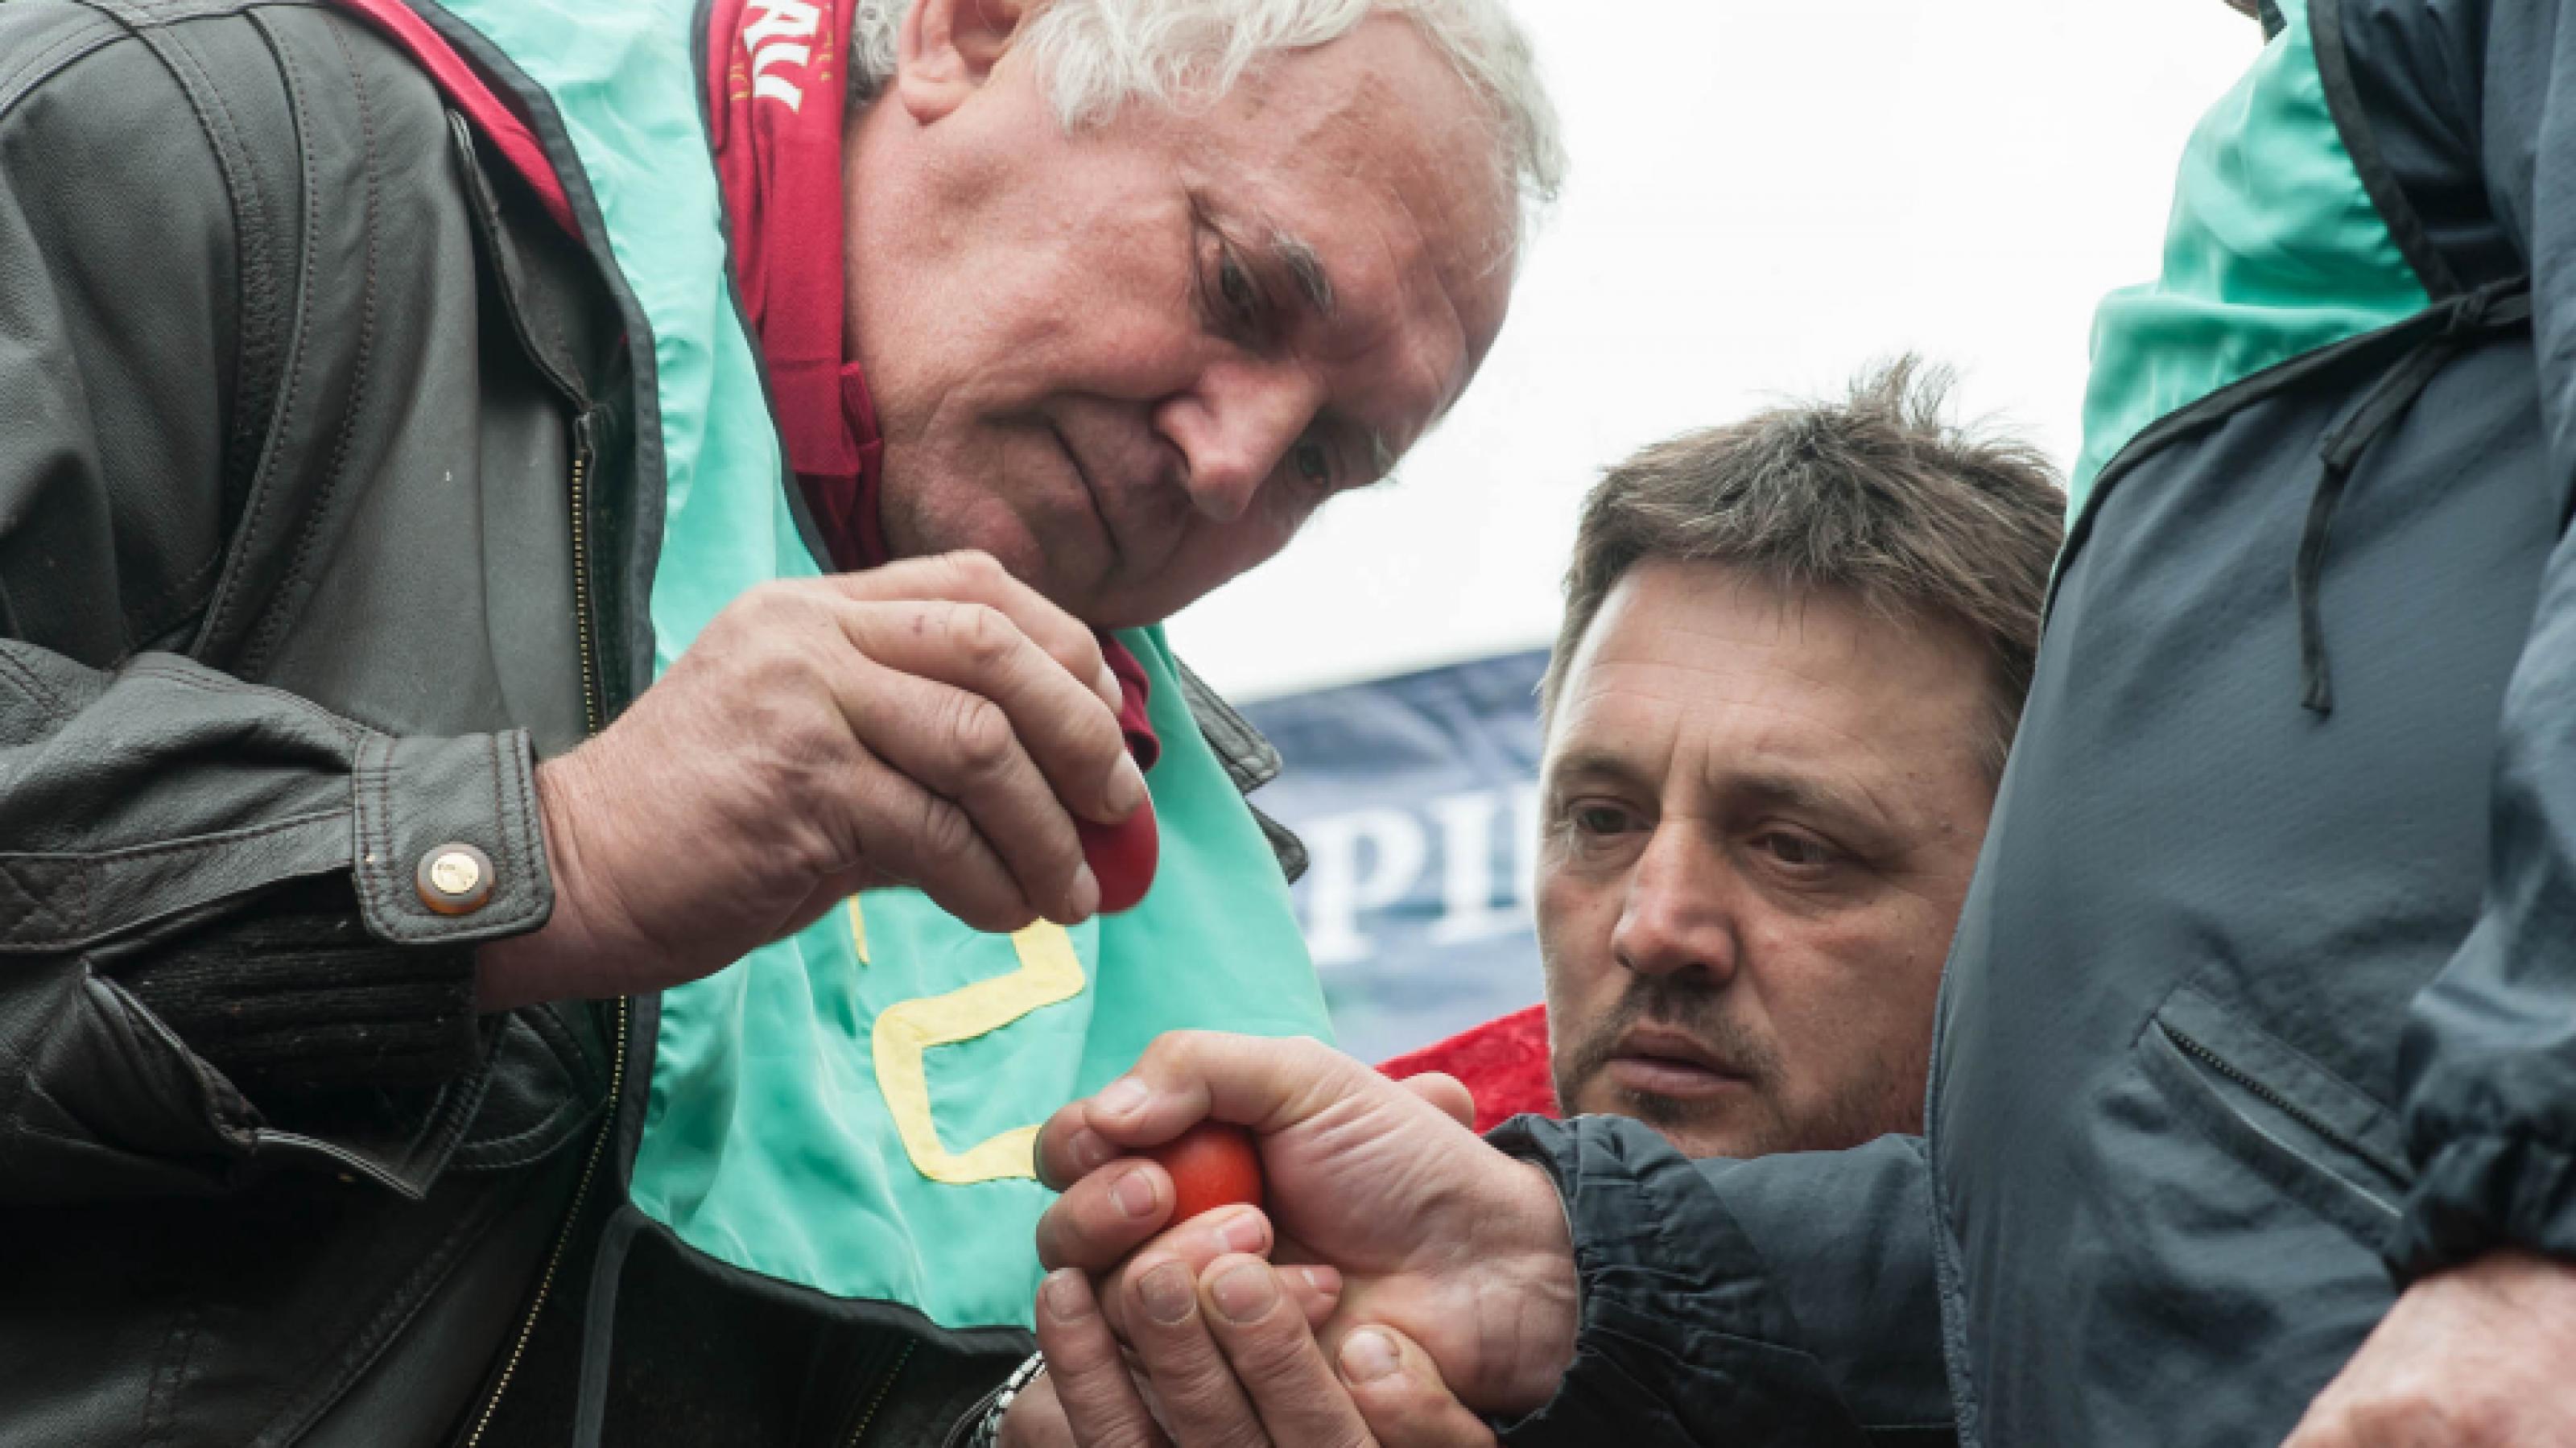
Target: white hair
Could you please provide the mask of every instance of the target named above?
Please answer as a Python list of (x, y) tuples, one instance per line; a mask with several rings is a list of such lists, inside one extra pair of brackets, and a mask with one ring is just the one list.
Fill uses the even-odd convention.
[[(1376, 11), (1401, 14), (1429, 40), (1487, 107), (1496, 131), (1498, 171), (1529, 211), (1555, 198), (1567, 165), (1555, 110), (1540, 80), (1529, 40), (1500, 0), (1052, 0), (1032, 18), (1017, 43), (1029, 45), (1055, 110), (1068, 131), (1109, 114), (1131, 99), (1148, 99), (1170, 106), (1205, 104), (1225, 95), (1263, 56), (1318, 46), (1347, 34)], [(852, 18), (849, 64), (853, 100), (873, 99), (895, 72), (898, 31), (911, 0), (858, 0)]]

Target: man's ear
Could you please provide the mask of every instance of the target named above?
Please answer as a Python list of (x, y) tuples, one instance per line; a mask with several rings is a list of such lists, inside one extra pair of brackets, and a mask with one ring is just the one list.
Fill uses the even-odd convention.
[(915, 0), (906, 15), (898, 34), (895, 95), (917, 123), (928, 125), (952, 112), (982, 86), (1023, 22), (1044, 0)]

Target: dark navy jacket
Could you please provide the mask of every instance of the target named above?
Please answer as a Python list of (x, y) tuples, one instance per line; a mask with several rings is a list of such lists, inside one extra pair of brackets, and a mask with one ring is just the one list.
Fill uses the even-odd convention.
[[(2145, 421), (2090, 481), (2061, 563), (2033, 688), (1952, 953), (1938, 1025), (1926, 1149), (1894, 1141), (1837, 1157), (1688, 1164), (1637, 1130), (1596, 1118), (1507, 1138), (1554, 1170), (1573, 1218), (1584, 1298), (1578, 1362), (1557, 1402), (1507, 1442), (1898, 1442), (1939, 1403), (1922, 1363), (1945, 1353), (1960, 1440), (1994, 1446), (2277, 1444), (2412, 1278), (2507, 1245), (2576, 1259), (2576, 551), (2562, 543), (2576, 465), (2576, 8), (2553, 0), (2316, 0), (2267, 8), (2269, 82), (2315, 98), (2335, 171), (2239, 172), (2240, 203), (2340, 174), (2369, 233), (2355, 256), (2286, 247), (2270, 260), (2289, 283), (2384, 259), (2415, 304), (2278, 353)], [(2220, 372), (2238, 338), (2177, 326), (2124, 337), (2140, 373)], [(2283, 307), (2248, 293), (2245, 316), (2283, 323)]]

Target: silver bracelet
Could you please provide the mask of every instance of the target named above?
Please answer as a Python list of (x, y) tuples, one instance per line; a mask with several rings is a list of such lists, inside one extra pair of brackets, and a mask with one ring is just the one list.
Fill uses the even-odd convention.
[(968, 1448), (997, 1448), (1003, 1420), (1016, 1397), (1045, 1371), (1043, 1353), (1034, 1353), (1016, 1368), (995, 1391), (989, 1406), (968, 1442)]

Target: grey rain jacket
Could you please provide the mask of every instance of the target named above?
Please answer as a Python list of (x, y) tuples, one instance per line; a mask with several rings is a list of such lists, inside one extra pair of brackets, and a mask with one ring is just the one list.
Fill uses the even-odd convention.
[[(2135, 435), (2092, 482), (2061, 559), (2034, 684), (1950, 960), (1939, 1017), (1925, 1157), (1888, 1141), (1836, 1160), (1688, 1164), (1633, 1127), (1601, 1119), (1517, 1128), (1509, 1143), (1553, 1171), (1574, 1224), (1583, 1295), (1580, 1357), (1555, 1404), (1505, 1435), (1511, 1443), (1878, 1442), (1927, 1403), (1914, 1362), (1936, 1340), (1947, 1353), (1961, 1441), (2014, 1448), (2277, 1444), (2412, 1278), (2503, 1246), (2576, 1258), (2576, 549), (2563, 540), (2576, 485), (2576, 7), (2556, 0), (2318, 0), (2267, 7), (2275, 80), (2315, 99), (2323, 151), (2355, 185), (2352, 212), (2328, 218), (2411, 273), (2425, 300), (2411, 315), (2303, 350), (2174, 407)], [(2184, 330), (2161, 343), (2178, 363), (2213, 344)], [(2312, 252), (2293, 258), (2314, 275), (2351, 259)]]

